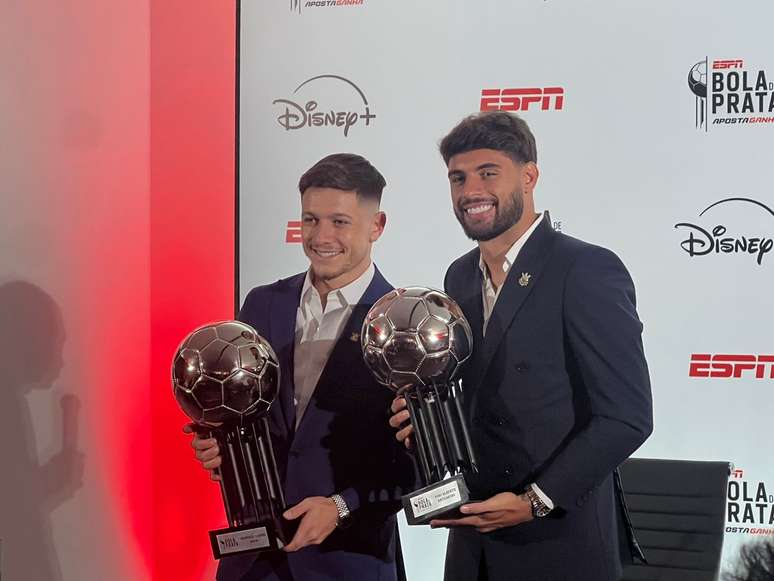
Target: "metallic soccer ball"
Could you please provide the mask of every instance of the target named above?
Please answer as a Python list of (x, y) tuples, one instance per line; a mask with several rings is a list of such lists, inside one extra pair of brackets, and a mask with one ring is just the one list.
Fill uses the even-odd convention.
[(172, 385), (175, 398), (182, 409), (193, 421), (203, 425), (224, 424), (239, 424), (249, 417), (261, 417), (267, 413), (278, 392), (280, 373), (277, 356), (267, 341), (248, 325), (234, 320), (205, 325), (195, 330), (186, 337), (178, 348), (172, 363)]
[(391, 291), (376, 302), (365, 317), (361, 337), (364, 360), (378, 381), (399, 393), (415, 385), (444, 385), (455, 379), (463, 362), (468, 359), (472, 351), (472, 335), (470, 327), (460, 308), (452, 298), (440, 291), (424, 287), (408, 287)]

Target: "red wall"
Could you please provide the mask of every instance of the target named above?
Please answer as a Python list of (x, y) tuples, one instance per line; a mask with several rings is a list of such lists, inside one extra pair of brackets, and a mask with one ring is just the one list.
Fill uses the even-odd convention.
[(235, 8), (232, 2), (205, 0), (186, 2), (179, 0), (158, 0), (151, 2), (150, 183), (151, 192), (150, 259), (152, 430), (153, 527), (152, 545), (145, 549), (152, 558), (153, 579), (183, 581), (213, 578), (214, 566), (209, 548), (207, 531), (225, 524), (218, 486), (210, 481), (194, 461), (187, 437), (180, 432), (185, 420), (171, 396), (169, 385), (169, 360), (179, 341), (194, 327), (208, 321), (233, 318), (234, 307), (235, 167)]

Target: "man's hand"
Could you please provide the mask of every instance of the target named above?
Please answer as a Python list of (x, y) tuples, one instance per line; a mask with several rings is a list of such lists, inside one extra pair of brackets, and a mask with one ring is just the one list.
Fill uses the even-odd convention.
[(466, 504), (460, 507), (460, 512), (467, 516), (456, 519), (435, 519), (430, 522), (432, 528), (443, 527), (470, 526), (475, 527), (480, 533), (487, 533), (501, 528), (513, 526), (533, 520), (531, 504), (524, 494), (519, 496), (511, 492), (502, 492), (484, 501)]
[(411, 438), (410, 436), (413, 432), (413, 427), (410, 423), (410, 416), (404, 396), (399, 396), (394, 399), (390, 408), (393, 414), (389, 420), (389, 425), (397, 430), (396, 439), (404, 444), (406, 448), (411, 448)]
[(201, 464), (203, 468), (209, 471), (211, 479), (217, 481), (222, 480), (219, 474), (216, 470), (221, 464), (221, 458), (219, 448), (215, 438), (202, 438), (200, 434), (196, 433), (194, 428), (194, 424), (186, 424), (183, 428), (183, 432), (188, 434), (192, 433), (196, 434), (190, 444), (195, 449), (195, 457)]
[(303, 517), (292, 540), (283, 550), (293, 552), (310, 545), (318, 545), (324, 541), (336, 527), (338, 520), (338, 510), (333, 499), (326, 497), (308, 497), (283, 513), (283, 517), (288, 520), (294, 520)]

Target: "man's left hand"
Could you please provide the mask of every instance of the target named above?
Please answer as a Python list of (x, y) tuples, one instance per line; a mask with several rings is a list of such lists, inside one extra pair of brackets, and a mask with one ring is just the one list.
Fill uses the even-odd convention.
[(511, 492), (502, 492), (484, 501), (465, 504), (460, 507), (460, 512), (466, 516), (456, 519), (435, 519), (431, 521), (431, 527), (447, 527), (470, 526), (482, 533), (487, 533), (501, 528), (513, 526), (533, 520), (531, 504), (524, 495), (519, 496)]
[(293, 520), (302, 517), (298, 528), (291, 542), (283, 548), (287, 552), (293, 552), (310, 545), (318, 545), (324, 541), (336, 527), (338, 520), (338, 510), (333, 499), (325, 497), (308, 497), (283, 513), (283, 517), (288, 520)]

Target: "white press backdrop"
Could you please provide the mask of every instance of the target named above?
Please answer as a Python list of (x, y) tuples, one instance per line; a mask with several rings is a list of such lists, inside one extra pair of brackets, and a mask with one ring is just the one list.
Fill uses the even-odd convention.
[[(536, 193), (538, 208), (549, 210), (558, 230), (613, 249), (623, 258), (635, 280), (654, 392), (656, 431), (637, 456), (730, 461), (741, 470), (732, 477), (724, 560), (730, 563), (741, 543), (774, 533), (774, 466), (768, 448), (774, 393), (772, 322), (774, 210), (774, 47), (770, 34), (774, 5), (765, 0), (654, 2), (540, 0), (492, 1), (324, 0), (242, 0), (239, 59), (239, 271), (240, 301), (250, 288), (303, 270), (307, 264), (299, 243), (293, 242), (300, 213), (297, 178), (316, 161), (329, 153), (347, 151), (364, 155), (387, 177), (383, 201), (389, 225), (374, 250), (375, 261), (393, 285), (417, 284), (440, 287), (448, 263), (471, 247), (452, 215), (444, 166), (437, 151), (438, 140), (461, 118), (482, 108), (504, 106), (520, 111), (536, 135), (541, 176)], [(410, 579), (438, 578), (442, 567), (445, 533), (404, 525), (401, 532)], [(707, 362), (689, 370), (692, 355), (736, 355), (741, 365)], [(702, 83), (708, 84), (706, 99), (698, 96)], [(730, 238), (718, 252), (713, 241)]]

